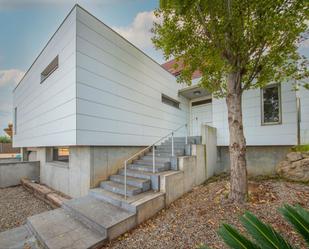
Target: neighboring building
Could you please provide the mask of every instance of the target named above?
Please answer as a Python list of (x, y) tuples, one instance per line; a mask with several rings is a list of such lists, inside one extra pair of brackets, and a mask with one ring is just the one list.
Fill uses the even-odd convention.
[[(216, 99), (204, 89), (195, 84), (184, 88), (176, 82), (176, 78), (164, 69), (171, 70), (173, 62), (169, 62), (162, 67), (114, 31), (83, 9), (76, 5), (41, 52), (14, 91), (14, 146), (24, 148), (24, 159), (28, 156), (32, 160), (39, 160), (41, 164), (41, 182), (74, 197), (85, 195), (88, 190), (115, 173), (123, 165), (123, 161), (142, 148), (147, 146), (179, 127), (188, 123), (189, 136), (202, 136), (204, 124), (217, 128), (218, 163), (217, 172), (226, 168), (228, 160), (227, 148), (229, 140), (226, 103), (223, 99)], [(296, 94), (289, 83), (280, 85), (271, 85), (263, 90), (257, 89), (245, 92), (243, 99), (244, 125), (247, 144), (257, 149), (251, 150), (256, 154), (251, 158), (253, 174), (258, 163), (266, 163), (262, 172), (269, 172), (290, 146), (297, 145), (299, 135), (303, 143), (309, 142), (309, 110), (304, 106), (309, 104), (309, 92), (301, 90), (301, 112), (300, 135), (298, 131)], [(183, 128), (176, 136), (185, 136), (187, 131)], [(193, 77), (201, 77), (197, 71)], [(173, 74), (178, 75), (177, 69)]]

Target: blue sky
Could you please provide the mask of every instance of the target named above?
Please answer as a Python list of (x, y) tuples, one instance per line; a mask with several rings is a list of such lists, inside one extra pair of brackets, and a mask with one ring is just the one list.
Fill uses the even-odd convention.
[(17, 83), (56, 30), (75, 3), (79, 4), (102, 21), (113, 28), (161, 64), (163, 60), (161, 52), (155, 50), (150, 41), (151, 34), (149, 31), (154, 20), (153, 10), (158, 6), (159, 0), (53, 0), (0, 0), (0, 106), (0, 135), (4, 134), (3, 130), (12, 119), (12, 90)]

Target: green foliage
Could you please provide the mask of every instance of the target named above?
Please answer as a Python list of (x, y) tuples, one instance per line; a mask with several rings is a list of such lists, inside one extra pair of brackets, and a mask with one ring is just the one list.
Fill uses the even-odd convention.
[(218, 232), (228, 246), (232, 248), (236, 248), (253, 249), (260, 249), (260, 247), (255, 244), (248, 239), (244, 236), (239, 233), (235, 228), (230, 225), (226, 224), (222, 224), (222, 225)]
[(10, 137), (6, 136), (0, 136), (0, 143), (11, 143), (11, 141)]
[(305, 0), (245, 0), (216, 0), (160, 0), (160, 7), (156, 12), (157, 16), (162, 18), (162, 23), (155, 24), (153, 30), (155, 35), (153, 41), (156, 47), (163, 50), (166, 60), (172, 57), (184, 64), (184, 68), (178, 80), (190, 84), (192, 73), (196, 70), (202, 71), (202, 77), (199, 83), (204, 87), (216, 95), (226, 96), (226, 78), (229, 73), (238, 72), (241, 78), (242, 90), (261, 87), (272, 81), (279, 82), (290, 79), (298, 81), (309, 76), (307, 59), (299, 55), (297, 49), (298, 43), (307, 29), (306, 21), (309, 15), (308, 7), (309, 2)]
[(299, 206), (293, 207), (289, 205), (284, 205), (284, 207), (280, 209), (281, 212), (285, 218), (305, 240), (309, 247), (309, 213), (305, 210)]
[[(230, 225), (226, 224), (222, 224), (218, 232), (218, 233), (223, 239), (226, 244), (232, 249), (257, 249), (261, 248), (266, 249), (293, 249), (294, 247), (285, 239), (269, 225), (264, 223), (250, 212), (246, 212), (241, 218), (242, 223), (249, 235), (253, 238), (255, 242), (252, 242), (250, 239), (243, 235), (236, 229)], [(280, 208), (280, 211), (288, 222), (292, 225), (299, 234), (303, 236), (303, 237), (309, 246), (309, 212), (303, 208), (299, 206), (293, 207), (289, 205), (284, 205), (284, 207)], [(198, 247), (201, 249), (204, 247)]]
[(293, 247), (278, 233), (269, 225), (265, 224), (255, 216), (249, 212), (246, 212), (241, 219), (242, 223), (248, 232), (261, 247), (261, 248), (270, 249), (275, 249), (279, 248), (282, 249), (292, 249)]
[(304, 152), (309, 151), (309, 144), (305, 145), (298, 145), (291, 148), (292, 151), (297, 152)]

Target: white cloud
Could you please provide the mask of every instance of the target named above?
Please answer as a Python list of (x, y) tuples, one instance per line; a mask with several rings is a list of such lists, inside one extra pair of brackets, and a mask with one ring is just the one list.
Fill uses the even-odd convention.
[(12, 83), (16, 85), (20, 81), (24, 74), (24, 72), (20, 70), (16, 69), (11, 69), (7, 70), (0, 70), (0, 87), (8, 84), (12, 84)]
[(157, 22), (159, 21), (155, 16), (152, 10), (148, 12), (139, 12), (136, 16), (131, 24), (127, 26), (123, 27), (113, 27), (113, 29), (125, 38), (141, 49), (145, 49), (153, 47), (153, 45), (151, 41), (152, 35), (151, 30), (153, 26), (153, 22)]

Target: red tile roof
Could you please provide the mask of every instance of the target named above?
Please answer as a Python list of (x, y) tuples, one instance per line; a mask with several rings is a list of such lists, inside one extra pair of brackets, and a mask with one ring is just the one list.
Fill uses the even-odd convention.
[[(179, 75), (181, 72), (183, 68), (183, 65), (181, 61), (176, 62), (175, 59), (173, 59), (161, 65), (161, 66), (175, 76)], [(200, 78), (202, 75), (202, 73), (198, 70), (194, 72), (192, 76), (192, 80), (198, 78)], [(175, 70), (174, 66), (176, 63), (178, 66)]]

